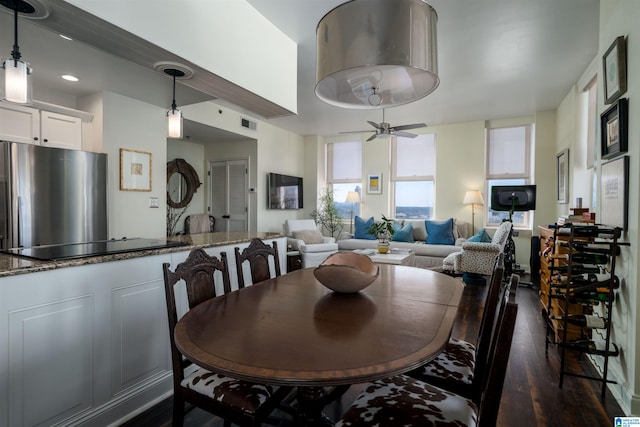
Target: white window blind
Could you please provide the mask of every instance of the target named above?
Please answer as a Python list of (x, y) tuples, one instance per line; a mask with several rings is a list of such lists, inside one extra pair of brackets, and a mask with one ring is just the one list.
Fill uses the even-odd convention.
[(339, 142), (327, 144), (327, 182), (331, 184), (334, 183), (340, 183), (361, 182), (362, 170), (362, 144), (359, 140), (355, 142)]
[(395, 138), (392, 142), (392, 175), (391, 179), (394, 181), (401, 180), (433, 180), (435, 175), (435, 134), (420, 135), (415, 138)]
[(487, 179), (506, 179), (521, 178), (528, 179), (530, 175), (530, 149), (531, 133), (530, 126), (524, 126), (488, 129), (488, 134)]

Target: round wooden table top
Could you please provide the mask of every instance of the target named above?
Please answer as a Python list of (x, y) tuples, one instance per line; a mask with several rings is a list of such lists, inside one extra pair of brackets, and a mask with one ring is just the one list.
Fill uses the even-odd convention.
[(207, 301), (193, 308), (179, 321), (175, 329), (175, 339), (178, 349), (190, 360), (206, 369), (240, 379), (256, 382), (286, 385), (305, 385), (312, 386), (350, 384), (369, 381), (407, 371), (429, 361), (439, 353), (448, 341), (462, 294), (463, 284), (452, 277), (425, 269), (381, 264), (379, 278), (364, 290), (354, 294), (337, 294), (326, 288), (315, 279), (312, 268), (302, 269)]

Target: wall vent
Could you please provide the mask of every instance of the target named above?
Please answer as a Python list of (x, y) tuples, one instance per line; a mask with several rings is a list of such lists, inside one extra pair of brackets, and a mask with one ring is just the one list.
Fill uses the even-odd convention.
[(253, 130), (257, 130), (257, 123), (249, 120), (247, 119), (242, 118), (241, 121), (241, 126), (245, 128)]

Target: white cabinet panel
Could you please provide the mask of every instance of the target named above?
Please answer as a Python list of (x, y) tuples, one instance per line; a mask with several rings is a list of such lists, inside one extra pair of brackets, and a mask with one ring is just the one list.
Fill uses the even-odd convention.
[(82, 123), (80, 118), (47, 111), (41, 111), (40, 124), (41, 145), (50, 147), (72, 149), (80, 150), (82, 147)]
[(115, 395), (147, 379), (171, 369), (167, 356), (169, 347), (168, 330), (164, 285), (163, 280), (114, 289), (112, 297), (112, 367), (112, 390)]
[(39, 112), (37, 109), (15, 105), (9, 105), (0, 103), (0, 140), (33, 144), (39, 144), (38, 140), (40, 131)]
[(11, 386), (9, 397), (9, 426), (20, 426), (50, 425), (90, 408), (92, 404), (92, 380), (94, 299), (92, 295), (85, 295), (77, 298), (26, 308), (9, 313), (9, 379)]

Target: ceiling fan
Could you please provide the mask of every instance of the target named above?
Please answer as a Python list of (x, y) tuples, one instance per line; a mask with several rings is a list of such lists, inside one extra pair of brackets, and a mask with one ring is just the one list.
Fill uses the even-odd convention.
[[(419, 123), (397, 126), (391, 126), (389, 123), (385, 122), (385, 111), (383, 108), (383, 115), (382, 122), (378, 123), (371, 121), (366, 122), (375, 128), (375, 133), (366, 140), (367, 142), (379, 138), (393, 136), (410, 138), (414, 138), (418, 135), (404, 131), (408, 130), (427, 127), (427, 125), (423, 123)], [(352, 132), (340, 132), (343, 133), (354, 133)], [(368, 132), (366, 131), (358, 131), (361, 132)]]

